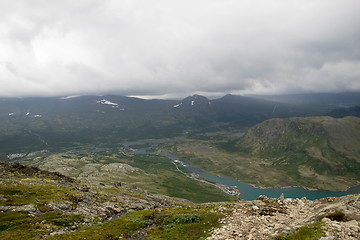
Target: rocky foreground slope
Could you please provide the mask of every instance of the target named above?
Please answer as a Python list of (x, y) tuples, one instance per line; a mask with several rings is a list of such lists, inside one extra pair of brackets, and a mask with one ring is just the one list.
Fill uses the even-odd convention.
[(212, 236), (207, 238), (208, 240), (231, 239), (293, 239), (287, 236), (297, 232), (298, 236), (296, 239), (309, 239), (304, 237), (298, 237), (305, 231), (311, 232), (308, 236), (314, 235), (312, 239), (330, 240), (341, 239), (360, 239), (360, 230), (359, 226), (360, 216), (360, 195), (352, 195), (339, 198), (326, 198), (314, 201), (304, 199), (272, 199), (265, 197), (259, 197), (258, 200), (245, 202), (236, 203), (232, 205), (232, 213), (227, 215), (221, 222), (222, 226), (213, 230)]
[(188, 201), (164, 196), (155, 196), (139, 189), (129, 189), (124, 186), (118, 185), (114, 186), (106, 185), (100, 187), (88, 186), (69, 177), (56, 173), (41, 170), (37, 168), (24, 166), (17, 163), (0, 162), (0, 239), (153, 239), (206, 239), (210, 240), (231, 239), (319, 239), (325, 240), (338, 239), (360, 239), (360, 195), (352, 195), (339, 198), (329, 198), (313, 201), (302, 199), (273, 199), (261, 196), (256, 201), (245, 201), (220, 203), (194, 204)]

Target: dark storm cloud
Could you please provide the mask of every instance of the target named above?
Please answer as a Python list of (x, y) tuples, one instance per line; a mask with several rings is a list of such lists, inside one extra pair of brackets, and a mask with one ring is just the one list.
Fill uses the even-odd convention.
[(179, 1), (169, 0), (117, 0), (59, 0), (49, 1), (39, 0), (29, 1), (25, 0), (9, 1), (0, 0), (0, 96), (6, 96), (100, 94), (110, 93), (142, 96), (181, 97), (195, 93), (210, 95), (220, 95), (226, 93), (270, 93), (330, 91), (360, 91), (360, 2), (356, 0), (283, 1), (254, 0), (250, 1), (190, 0)]

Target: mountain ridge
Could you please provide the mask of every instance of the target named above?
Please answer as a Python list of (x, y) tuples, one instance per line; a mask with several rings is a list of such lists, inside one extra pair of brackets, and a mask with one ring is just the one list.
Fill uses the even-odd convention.
[[(88, 144), (110, 144), (121, 141), (151, 138), (158, 138), (179, 136), (190, 131), (209, 131), (209, 129), (223, 130), (235, 127), (247, 127), (273, 117), (282, 117), (302, 115), (308, 115), (307, 110), (285, 104), (275, 104), (271, 102), (244, 97), (238, 99), (230, 104), (220, 100), (210, 100), (202, 96), (197, 95), (188, 97), (181, 101), (171, 100), (147, 100), (131, 97), (110, 95), (106, 96), (82, 96), (64, 99), (58, 98), (46, 98), (0, 99), (0, 106), (0, 152), (6, 155), (19, 152), (13, 149), (21, 149), (36, 151), (46, 149), (54, 150), (79, 143)], [(184, 106), (180, 105), (184, 101)]]

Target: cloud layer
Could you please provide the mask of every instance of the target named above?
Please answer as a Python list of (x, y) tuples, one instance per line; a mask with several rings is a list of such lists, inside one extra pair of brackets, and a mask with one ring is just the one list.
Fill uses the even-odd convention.
[(113, 94), (166, 97), (181, 97), (195, 93), (201, 93), (209, 96), (227, 93), (268, 93), (360, 91), (360, 1), (356, 0), (284, 0), (181, 0), (53, 0), (24, 0), (10, 1), (0, 0), (0, 96), (56, 96), (80, 94)]

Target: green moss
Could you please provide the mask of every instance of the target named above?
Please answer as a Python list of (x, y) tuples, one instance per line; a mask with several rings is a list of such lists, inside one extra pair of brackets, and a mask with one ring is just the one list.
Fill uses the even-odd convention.
[(84, 217), (80, 215), (73, 215), (60, 212), (50, 212), (42, 214), (35, 216), (30, 215), (25, 212), (9, 212), (5, 213), (0, 213), (0, 239), (4, 240), (10, 239), (12, 240), (37, 239), (44, 235), (49, 233), (48, 229), (50, 228), (54, 230), (57, 230), (64, 227), (69, 227), (75, 223), (79, 223), (83, 221)]
[(84, 220), (84, 217), (80, 215), (72, 215), (60, 212), (58, 211), (54, 211), (56, 212), (50, 212), (40, 215), (39, 219), (41, 220), (39, 221), (45, 221), (52, 224), (56, 226), (63, 227), (68, 227), (75, 223), (76, 222), (80, 222)]
[(201, 218), (199, 214), (178, 214), (173, 217), (174, 221), (174, 223), (179, 224), (185, 224), (192, 223), (196, 223), (201, 221)]
[(338, 211), (337, 209), (337, 211), (330, 213), (326, 216), (328, 218), (332, 220), (333, 221), (346, 221), (347, 219), (347, 218), (343, 212), (342, 211)]
[(37, 207), (39, 211), (43, 213), (48, 212), (52, 210), (51, 208), (46, 206), (42, 204), (38, 204)]
[(321, 229), (322, 225), (320, 222), (317, 223), (309, 225), (306, 225), (302, 227), (295, 233), (285, 236), (278, 236), (273, 239), (276, 240), (316, 240), (324, 236), (324, 230)]
[(10, 212), (6, 213), (0, 213), (0, 231), (2, 232), (8, 230), (13, 230), (28, 224), (31, 220), (27, 213), (23, 212)]
[(53, 236), (47, 239), (111, 239), (139, 237), (142, 235), (146, 235), (146, 239), (199, 239), (208, 235), (211, 228), (218, 226), (219, 218), (223, 216), (219, 213), (212, 212), (210, 207), (198, 207), (196, 208), (168, 209), (158, 210), (144, 210), (130, 213), (122, 217), (103, 224), (82, 229), (76, 232)]
[(61, 201), (66, 200), (71, 202), (82, 197), (75, 191), (69, 190), (68, 188), (59, 186), (52, 182), (45, 179), (40, 180), (38, 179), (25, 179), (24, 181), (20, 181), (17, 183), (1, 183), (0, 188), (0, 194), (4, 196), (8, 200), (0, 202), (0, 205), (5, 205), (16, 206), (28, 204), (38, 204), (39, 201), (45, 202), (48, 201)]

